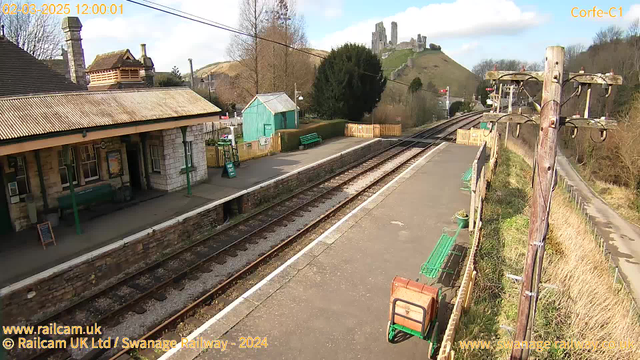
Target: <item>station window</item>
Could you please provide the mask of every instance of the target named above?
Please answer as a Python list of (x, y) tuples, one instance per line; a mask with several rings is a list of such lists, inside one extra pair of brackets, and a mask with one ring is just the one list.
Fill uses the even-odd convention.
[[(193, 163), (192, 148), (192, 142), (190, 141), (186, 143), (187, 159), (189, 168), (190, 166), (191, 168)], [(186, 168), (186, 165), (185, 166)]]
[[(64, 187), (69, 186), (69, 176), (67, 168), (64, 164), (62, 152), (61, 150), (58, 150), (58, 159), (60, 176), (61, 184)], [(76, 164), (75, 149), (71, 148), (71, 160), (72, 168), (71, 166), (72, 172), (71, 177), (74, 184), (77, 184), (76, 168)]]
[(161, 172), (161, 151), (159, 146), (155, 145), (150, 145), (150, 155), (151, 159), (152, 171), (157, 172)]
[(16, 159), (16, 181), (18, 186), (18, 190), (21, 197), (31, 192), (30, 190), (27, 173), (26, 156), (18, 156)]
[(81, 169), (83, 176), (86, 181), (94, 180), (99, 178), (99, 174), (97, 157), (95, 149), (91, 144), (80, 146), (81, 158)]

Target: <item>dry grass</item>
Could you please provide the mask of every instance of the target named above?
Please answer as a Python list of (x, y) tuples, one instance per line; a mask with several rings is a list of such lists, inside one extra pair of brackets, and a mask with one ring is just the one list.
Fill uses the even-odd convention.
[(636, 195), (631, 189), (610, 183), (598, 180), (594, 180), (591, 184), (594, 189), (605, 201), (610, 206), (620, 215), (628, 221), (640, 226), (640, 211), (639, 200)]
[(550, 220), (550, 225), (560, 250), (561, 258), (554, 262), (549, 281), (561, 289), (553, 296), (557, 296), (564, 313), (568, 315), (567, 322), (567, 335), (569, 339), (599, 341), (631, 341), (636, 344), (635, 349), (619, 349), (615, 351), (600, 349), (593, 351), (574, 351), (570, 357), (576, 359), (597, 359), (612, 358), (623, 359), (640, 359), (640, 328), (636, 316), (630, 316), (630, 298), (621, 291), (621, 285), (614, 285), (608, 264), (588, 228), (582, 215), (578, 213), (566, 194), (557, 192), (554, 196)]
[[(558, 289), (548, 289), (541, 292), (538, 304), (533, 340), (552, 341), (633, 341), (634, 348), (571, 350), (556, 348), (532, 352), (532, 358), (545, 359), (640, 359), (640, 328), (637, 316), (630, 316), (630, 298), (620, 290), (620, 285), (614, 285), (611, 272), (581, 214), (575, 209), (566, 193), (560, 187), (554, 192), (542, 282), (555, 285)], [(498, 168), (485, 202), (483, 239), (479, 249), (477, 267), (479, 274), (472, 306), (462, 319), (462, 325), (456, 336), (456, 340), (510, 341), (513, 335), (503, 327), (514, 327), (517, 313), (519, 285), (508, 279), (505, 274), (521, 275), (524, 256), (527, 248), (528, 204), (530, 193), (530, 167), (522, 158), (512, 151), (501, 149)], [(510, 349), (464, 350), (457, 347), (456, 352), (457, 357), (468, 359), (508, 358)], [(515, 149), (523, 155), (528, 155), (523, 149)]]

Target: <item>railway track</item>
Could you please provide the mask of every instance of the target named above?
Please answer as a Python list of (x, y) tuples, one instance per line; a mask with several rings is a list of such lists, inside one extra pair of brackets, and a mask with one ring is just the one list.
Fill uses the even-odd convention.
[[(199, 274), (209, 274), (217, 267), (222, 267), (242, 253), (257, 251), (256, 260), (236, 271), (219, 278), (216, 286), (204, 285), (198, 294), (191, 294), (190, 305), (167, 314), (154, 324), (146, 324), (145, 335), (133, 335), (141, 339), (158, 337), (164, 330), (173, 326), (199, 306), (206, 303), (271, 258), (303, 236), (323, 227), (322, 223), (339, 211), (355, 203), (357, 199), (370, 196), (385, 179), (413, 164), (430, 145), (418, 140), (442, 134), (439, 139), (447, 137), (457, 129), (478, 121), (479, 116), (475, 113), (456, 118), (402, 140), (391, 147), (375, 153), (350, 167), (327, 179), (323, 179), (237, 222), (222, 227), (210, 236), (150, 265), (100, 292), (61, 311), (40, 322), (39, 326), (54, 323), (59, 325), (82, 326), (97, 324), (114, 331), (114, 336), (124, 336), (119, 328), (127, 313), (145, 314), (153, 302), (165, 302), (168, 292), (186, 292), (187, 283), (199, 282)], [(57, 349), (38, 352), (9, 352), (10, 358), (21, 359), (48, 358), (62, 359), (72, 356), (70, 352)], [(73, 357), (87, 359), (111, 356), (105, 350), (97, 349), (87, 353), (74, 353)], [(284, 241), (264, 241), (275, 233), (286, 235)], [(310, 218), (307, 214), (324, 207), (323, 216)], [(69, 340), (70, 336), (51, 336), (52, 340), (64, 339)], [(381, 173), (371, 179), (371, 174), (377, 171)], [(416, 149), (416, 145), (425, 147)]]

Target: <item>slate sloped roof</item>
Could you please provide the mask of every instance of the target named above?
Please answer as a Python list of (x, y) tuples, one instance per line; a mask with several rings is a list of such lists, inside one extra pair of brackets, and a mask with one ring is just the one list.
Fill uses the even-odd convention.
[(36, 93), (74, 91), (86, 90), (87, 88), (74, 83), (50, 68), (47, 65), (20, 48), (5, 37), (0, 36), (0, 96), (28, 94)]
[[(132, 67), (141, 68), (145, 66), (140, 61), (135, 59), (128, 49), (121, 50), (97, 55), (93, 62), (89, 66), (86, 71), (88, 72), (113, 69), (124, 67)], [(125, 59), (125, 55), (129, 54), (133, 59)]]
[(294, 111), (296, 107), (294, 102), (283, 92), (278, 92), (274, 93), (259, 94), (254, 97), (243, 110), (243, 112), (254, 102), (256, 98), (260, 100), (273, 114), (290, 111)]
[(168, 119), (189, 116), (208, 116), (221, 111), (189, 88), (176, 87), (163, 89), (123, 90), (46, 94), (12, 97), (0, 97), (0, 141), (16, 139), (25, 137), (105, 126), (126, 124), (151, 120)]

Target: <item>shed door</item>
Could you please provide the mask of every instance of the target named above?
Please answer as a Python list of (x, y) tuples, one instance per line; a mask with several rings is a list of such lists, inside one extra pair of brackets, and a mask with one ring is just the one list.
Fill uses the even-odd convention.
[(264, 136), (267, 137), (271, 137), (273, 133), (273, 129), (272, 124), (264, 124)]

